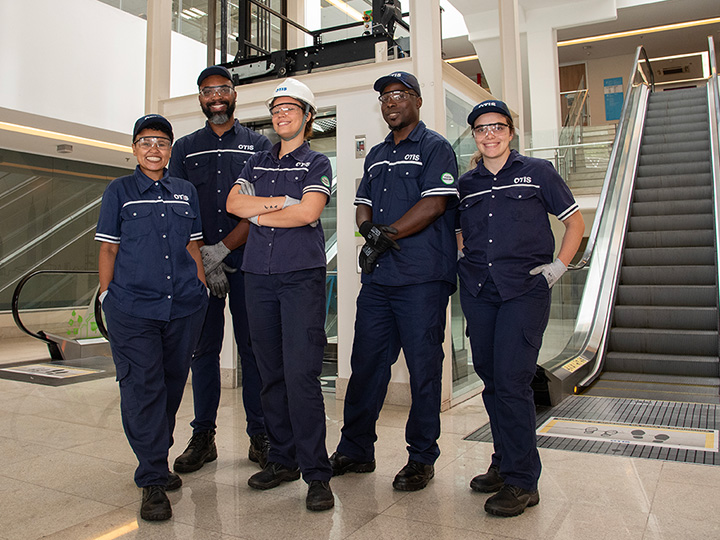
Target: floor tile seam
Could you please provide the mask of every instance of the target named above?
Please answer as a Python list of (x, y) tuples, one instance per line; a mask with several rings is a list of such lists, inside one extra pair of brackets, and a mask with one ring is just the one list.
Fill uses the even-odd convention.
[[(102, 501), (75, 493), (40, 484), (26, 479), (21, 480), (17, 478), (5, 475), (0, 469), (0, 477), (7, 479), (12, 480), (21, 484), (28, 485), (53, 492), (71, 496), (76, 498), (111, 507), (114, 509), (126, 507), (128, 505), (120, 504), (120, 505), (113, 503)], [(140, 496), (138, 494), (138, 501), (140, 500)]]
[[(431, 521), (427, 521), (420, 519), (380, 514), (381, 516), (389, 518), (417, 524), (434, 526), (442, 528), (466, 532), (473, 534), (482, 533), (480, 534), (492, 535), (493, 539), (504, 540), (520, 540), (522, 537), (514, 536), (510, 536), (493, 532), (479, 531), (481, 530), (455, 526), (457, 525), (447, 525)], [(479, 508), (480, 513), (485, 511), (481, 508)]]

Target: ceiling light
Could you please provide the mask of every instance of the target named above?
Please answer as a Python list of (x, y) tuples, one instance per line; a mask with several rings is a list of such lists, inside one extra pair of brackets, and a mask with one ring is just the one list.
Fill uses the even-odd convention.
[(716, 23), (720, 23), (720, 16), (715, 18), (705, 19), (665, 25), (614, 33), (562, 41), (558, 41), (557, 46), (559, 47), (614, 39), (659, 32), (671, 30), (688, 28)]
[(475, 60), (479, 60), (477, 55), (467, 55), (469, 56), (458, 57), (445, 60), (448, 64), (451, 64), (463, 62)]
[(357, 21), (363, 21), (363, 17), (362, 14), (350, 6), (342, 0), (326, 0), (327, 2)]
[(60, 153), (65, 154), (72, 153), (74, 147), (70, 144), (58, 144), (57, 147), (57, 152)]
[(5, 122), (0, 122), (0, 129), (13, 132), (51, 139), (62, 140), (67, 142), (117, 151), (125, 153), (132, 153), (132, 147), (121, 145), (62, 133), (24, 126)]

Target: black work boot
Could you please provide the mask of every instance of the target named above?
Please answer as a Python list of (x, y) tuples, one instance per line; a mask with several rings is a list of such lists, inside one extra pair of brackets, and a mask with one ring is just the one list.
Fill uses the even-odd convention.
[(172, 516), (172, 511), (170, 503), (165, 491), (165, 486), (154, 485), (152, 486), (143, 487), (143, 493), (141, 505), (141, 518), (147, 521), (161, 521), (170, 519)]
[(487, 493), (499, 491), (504, 486), (504, 479), (499, 473), (499, 469), (497, 466), (491, 465), (486, 473), (477, 476), (472, 479), (470, 483), (470, 486), (473, 491)]
[(333, 508), (334, 504), (334, 497), (328, 481), (313, 480), (310, 481), (306, 500), (306, 509), (313, 511), (323, 511)]
[(254, 489), (263, 490), (270, 489), (276, 487), (285, 481), (294, 481), (300, 479), (300, 472), (299, 468), (292, 469), (278, 463), (272, 462), (268, 462), (265, 468), (261, 471), (251, 476), (248, 480), (248, 485)]
[(176, 472), (186, 473), (198, 470), (206, 463), (217, 459), (217, 450), (215, 442), (215, 431), (207, 431), (193, 434), (184, 452), (175, 460), (173, 468)]
[(168, 479), (167, 483), (165, 487), (166, 491), (174, 491), (180, 489), (182, 486), (182, 480), (180, 476), (173, 472), (169, 471), (168, 474)]
[(539, 494), (537, 490), (531, 491), (523, 489), (517, 486), (505, 484), (498, 493), (488, 498), (484, 506), (485, 511), (490, 514), (502, 517), (511, 517), (519, 515), (523, 513), (526, 507), (531, 507), (539, 504)]
[(268, 456), (270, 445), (266, 432), (250, 436), (250, 445), (248, 453), (248, 459), (253, 462), (258, 463), (261, 469), (264, 469), (267, 464)]
[(333, 476), (339, 476), (349, 472), (363, 473), (372, 472), (376, 469), (376, 464), (375, 460), (367, 462), (361, 462), (335, 451), (329, 458), (333, 472)]
[(401, 469), (395, 477), (392, 485), (396, 490), (405, 491), (416, 491), (424, 488), (434, 476), (434, 466), (418, 462), (413, 460), (409, 460), (406, 466)]

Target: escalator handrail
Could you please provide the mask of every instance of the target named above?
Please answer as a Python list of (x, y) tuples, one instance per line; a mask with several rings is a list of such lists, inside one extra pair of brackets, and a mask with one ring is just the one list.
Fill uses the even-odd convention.
[(627, 83), (619, 122), (617, 126), (614, 140), (602, 189), (600, 194), (597, 208), (595, 214), (596, 218), (593, 223), (586, 247), (581, 259), (577, 264), (568, 266), (568, 270), (580, 270), (589, 264), (596, 242), (600, 224), (598, 217), (602, 215), (606, 204), (610, 182), (618, 157), (618, 152), (619, 140), (627, 122), (627, 111), (630, 101), (628, 98), (632, 89), (635, 85), (636, 76), (640, 69), (641, 55), (647, 64), (650, 74), (651, 81), (649, 85), (652, 91), (654, 91), (654, 77), (648, 56), (643, 46), (638, 46), (636, 50), (632, 71)]
[[(20, 330), (34, 338), (38, 339), (49, 344), (55, 343), (41, 332), (37, 333), (31, 331), (21, 322), (19, 311), (19, 299), (21, 291), (25, 284), (31, 279), (37, 275), (42, 274), (54, 274), (58, 275), (67, 274), (97, 274), (97, 271), (75, 270), (35, 270), (28, 273), (20, 279), (14, 290), (12, 298), (12, 313), (15, 324)], [(98, 327), (105, 338), (107, 338), (105, 329), (101, 319), (98, 319)], [(96, 310), (96, 319), (97, 317), (97, 308)]]
[[(716, 263), (716, 270), (720, 272), (720, 236), (720, 228), (719, 224), (720, 214), (720, 86), (715, 58), (715, 47), (713, 37), (708, 35), (708, 47), (710, 63), (710, 76), (707, 85), (709, 130), (713, 189), (713, 209), (715, 229)], [(720, 306), (720, 296), (716, 299)], [(718, 280), (720, 280), (720, 274), (718, 274)]]

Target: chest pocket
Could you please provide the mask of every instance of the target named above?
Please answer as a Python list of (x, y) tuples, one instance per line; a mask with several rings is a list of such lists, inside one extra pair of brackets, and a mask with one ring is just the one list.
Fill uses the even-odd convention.
[(192, 225), (196, 217), (195, 213), (189, 205), (183, 204), (171, 204), (171, 209), (174, 220), (171, 228), (173, 232), (183, 238), (189, 239), (192, 229)]
[(275, 195), (286, 195), (298, 199), (302, 199), (303, 191), (305, 184), (307, 173), (307, 171), (302, 169), (292, 169), (278, 172), (278, 185), (275, 186)]
[(185, 166), (188, 176), (188, 180), (196, 186), (200, 185), (207, 182), (209, 173), (208, 169), (210, 161), (210, 156), (205, 154), (186, 158), (185, 162)]
[(138, 238), (147, 235), (153, 229), (152, 224), (152, 204), (135, 204), (124, 207), (121, 211), (121, 237), (125, 237), (129, 239)]
[(391, 173), (393, 180), (393, 189), (395, 196), (402, 200), (409, 201), (419, 201), (421, 190), (420, 187), (420, 178), (423, 166), (411, 164), (398, 164), (393, 167)]
[(508, 205), (509, 215), (513, 221), (522, 222), (535, 222), (538, 218), (538, 211), (541, 215), (545, 213), (542, 203), (538, 195), (538, 189), (529, 187), (514, 187), (503, 190), (503, 194)]
[(233, 180), (238, 178), (242, 172), (247, 161), (252, 154), (238, 153), (233, 152), (231, 158), (231, 176)]

